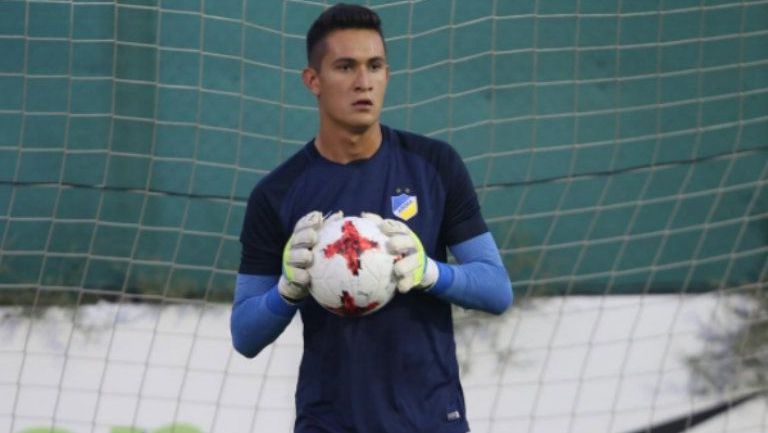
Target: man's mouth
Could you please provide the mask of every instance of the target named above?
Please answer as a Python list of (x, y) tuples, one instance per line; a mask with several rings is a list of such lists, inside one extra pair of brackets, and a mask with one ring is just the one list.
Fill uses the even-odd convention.
[(367, 99), (360, 99), (362, 100), (358, 100), (353, 103), (353, 106), (358, 107), (369, 107), (373, 106), (373, 102), (371, 100)]

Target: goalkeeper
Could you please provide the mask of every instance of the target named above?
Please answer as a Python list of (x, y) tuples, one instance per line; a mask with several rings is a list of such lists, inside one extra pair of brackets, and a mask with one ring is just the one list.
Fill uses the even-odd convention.
[[(296, 390), (295, 433), (465, 433), (469, 431), (454, 342), (451, 304), (498, 314), (505, 312), (514, 295), (497, 247), (485, 224), (468, 172), (457, 152), (444, 142), (383, 126), (379, 119), (390, 74), (379, 16), (365, 7), (340, 4), (327, 9), (313, 23), (306, 38), (308, 65), (301, 75), (305, 85), (317, 100), (320, 127), (315, 137), (257, 184), (249, 198), (241, 234), (242, 252), (230, 328), (236, 350), (247, 357), (253, 357), (279, 336), (299, 310), (303, 323), (304, 350)], [(407, 255), (395, 265), (399, 293), (380, 311), (361, 317), (341, 317), (330, 313), (308, 296), (310, 252), (326, 214), (338, 218), (340, 213), (375, 218), (389, 238), (388, 249)], [(455, 265), (446, 264), (448, 249), (459, 262)]]

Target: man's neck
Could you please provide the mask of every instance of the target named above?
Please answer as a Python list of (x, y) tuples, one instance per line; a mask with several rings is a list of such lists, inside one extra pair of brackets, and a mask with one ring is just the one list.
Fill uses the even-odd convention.
[(321, 128), (315, 140), (315, 146), (319, 153), (325, 158), (331, 161), (341, 164), (346, 164), (356, 160), (367, 159), (374, 155), (381, 145), (382, 137), (380, 124), (378, 123), (358, 133), (340, 128)]

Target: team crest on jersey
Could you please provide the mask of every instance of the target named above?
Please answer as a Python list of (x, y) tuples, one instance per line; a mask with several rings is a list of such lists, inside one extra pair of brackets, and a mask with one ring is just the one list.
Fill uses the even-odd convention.
[(392, 210), (394, 215), (403, 220), (406, 221), (415, 216), (418, 212), (418, 206), (417, 197), (414, 195), (409, 195), (404, 193), (391, 197)]

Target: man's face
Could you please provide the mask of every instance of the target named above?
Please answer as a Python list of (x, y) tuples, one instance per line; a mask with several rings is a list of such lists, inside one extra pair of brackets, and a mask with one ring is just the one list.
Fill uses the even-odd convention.
[(389, 72), (386, 61), (384, 44), (379, 34), (375, 30), (361, 29), (345, 29), (333, 31), (324, 39), (324, 49), (318, 70), (311, 67), (304, 71), (304, 82), (317, 98), (321, 117), (324, 122), (355, 132), (361, 132), (378, 123), (382, 108)]

